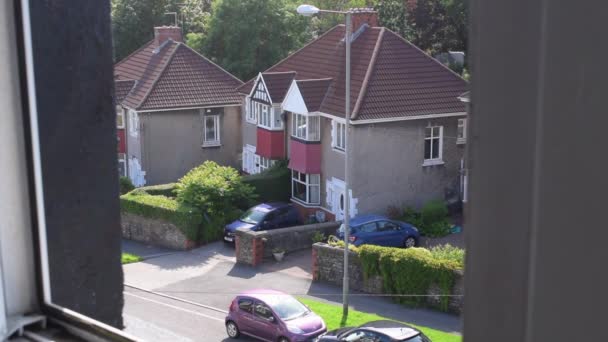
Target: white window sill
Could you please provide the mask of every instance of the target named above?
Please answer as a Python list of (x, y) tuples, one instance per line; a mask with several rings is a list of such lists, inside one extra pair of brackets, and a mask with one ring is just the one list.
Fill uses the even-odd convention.
[(432, 166), (443, 165), (444, 163), (444, 161), (442, 160), (425, 160), (423, 164), (421, 165), (424, 167), (428, 166)]
[(343, 149), (342, 149), (332, 146), (332, 150), (339, 153), (344, 154), (345, 154), (345, 150)]
[(257, 125), (257, 120), (252, 120), (246, 119), (246, 122), (254, 125)]
[(308, 203), (304, 201), (294, 197), (291, 197), (291, 201), (303, 205), (301, 206), (312, 208), (318, 208), (320, 205), (320, 203)]
[(221, 144), (221, 142), (207, 142), (209, 143), (204, 143), (200, 146), (203, 148), (219, 147), (223, 146)]
[(456, 144), (460, 145), (462, 144), (466, 144), (466, 138), (464, 139), (457, 139)]
[(260, 128), (262, 128), (266, 130), (275, 131), (282, 131), (283, 129), (283, 127), (275, 128), (270, 127), (257, 124), (259, 125), (256, 125)]

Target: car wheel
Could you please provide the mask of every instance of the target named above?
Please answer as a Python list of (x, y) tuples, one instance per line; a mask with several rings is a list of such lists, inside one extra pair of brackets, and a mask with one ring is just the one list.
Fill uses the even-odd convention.
[(416, 241), (414, 237), (408, 237), (404, 242), (404, 247), (406, 248), (415, 247), (416, 245)]
[(226, 329), (227, 333), (230, 338), (237, 338), (240, 336), (240, 332), (236, 323), (232, 321), (228, 321), (226, 324)]

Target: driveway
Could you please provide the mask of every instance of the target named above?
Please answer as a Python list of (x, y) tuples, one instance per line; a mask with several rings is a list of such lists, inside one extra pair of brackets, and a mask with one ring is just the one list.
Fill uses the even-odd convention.
[[(154, 335), (154, 340), (169, 340), (216, 341), (216, 336), (225, 336), (222, 319), (233, 297), (242, 291), (254, 288), (272, 288), (295, 295), (340, 305), (342, 298), (341, 288), (326, 284), (314, 283), (310, 273), (311, 255), (309, 250), (290, 254), (280, 264), (270, 260), (257, 268), (236, 264), (233, 248), (218, 242), (187, 252), (179, 252), (150, 258), (138, 263), (124, 265), (125, 283), (125, 304), (124, 313), (127, 331), (137, 336), (148, 339), (143, 335)], [(352, 292), (349, 303), (354, 309), (449, 332), (460, 332), (460, 317), (424, 309), (410, 309), (392, 302), (389, 298), (373, 296), (362, 293)]]

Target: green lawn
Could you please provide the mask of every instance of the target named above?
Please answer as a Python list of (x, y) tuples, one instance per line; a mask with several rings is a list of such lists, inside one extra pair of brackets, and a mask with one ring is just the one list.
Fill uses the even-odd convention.
[[(342, 306), (338, 305), (328, 304), (305, 298), (299, 298), (299, 300), (311, 308), (310, 309), (322, 317), (326, 323), (328, 330), (339, 328), (341, 326), (342, 314)], [(409, 323), (403, 322), (419, 329), (434, 342), (461, 342), (461, 336), (440, 331), (426, 327), (416, 325)], [(344, 326), (357, 326), (367, 322), (377, 320), (388, 319), (375, 314), (370, 314), (354, 310), (351, 308), (349, 311), (348, 320)]]
[(133, 254), (126, 253), (122, 253), (122, 264), (127, 264), (141, 261), (142, 259), (141, 257)]

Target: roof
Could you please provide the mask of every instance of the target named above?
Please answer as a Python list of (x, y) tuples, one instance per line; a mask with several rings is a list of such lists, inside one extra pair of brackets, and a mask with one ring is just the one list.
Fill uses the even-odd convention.
[[(351, 94), (350, 98), (353, 120), (386, 119), (432, 114), (465, 113), (465, 105), (456, 97), (467, 90), (467, 82), (442, 64), (390, 30), (380, 27), (368, 27), (351, 43)], [(275, 72), (295, 72), (295, 80), (332, 79), (323, 98), (318, 106), (318, 111), (344, 118), (345, 84), (345, 70), (344, 25), (338, 25), (304, 47), (262, 73), (267, 87), (271, 86), (264, 75)], [(246, 94), (250, 92), (255, 79), (244, 84), (238, 91)], [(273, 103), (278, 101), (272, 96)], [(315, 95), (315, 101), (321, 96)]]
[(134, 80), (128, 79), (124, 79), (126, 80), (115, 80), (114, 86), (115, 98), (116, 104), (121, 103), (131, 90), (133, 87), (136, 81)]
[(139, 110), (169, 109), (234, 104), (241, 104), (241, 95), (234, 89), (240, 86), (242, 82), (220, 67), (182, 43), (169, 40), (158, 46), (152, 40), (114, 66), (115, 80), (120, 81), (127, 79), (137, 80), (134, 87), (122, 101), (125, 106)]
[(302, 80), (296, 81), (299, 90), (305, 103), (307, 108), (310, 112), (319, 111), (322, 103), (326, 96), (328, 89), (331, 84), (332, 80), (330, 77), (325, 79), (313, 80)]
[(296, 72), (290, 71), (292, 72), (266, 72), (262, 74), (265, 83), (267, 87), (268, 94), (274, 103), (281, 103), (283, 100), (292, 81), (296, 75)]
[(387, 320), (380, 320), (366, 323), (360, 326), (360, 328), (364, 328), (367, 330), (376, 331), (386, 335), (395, 340), (405, 340), (415, 336), (420, 335), (420, 331), (405, 324), (393, 321)]

